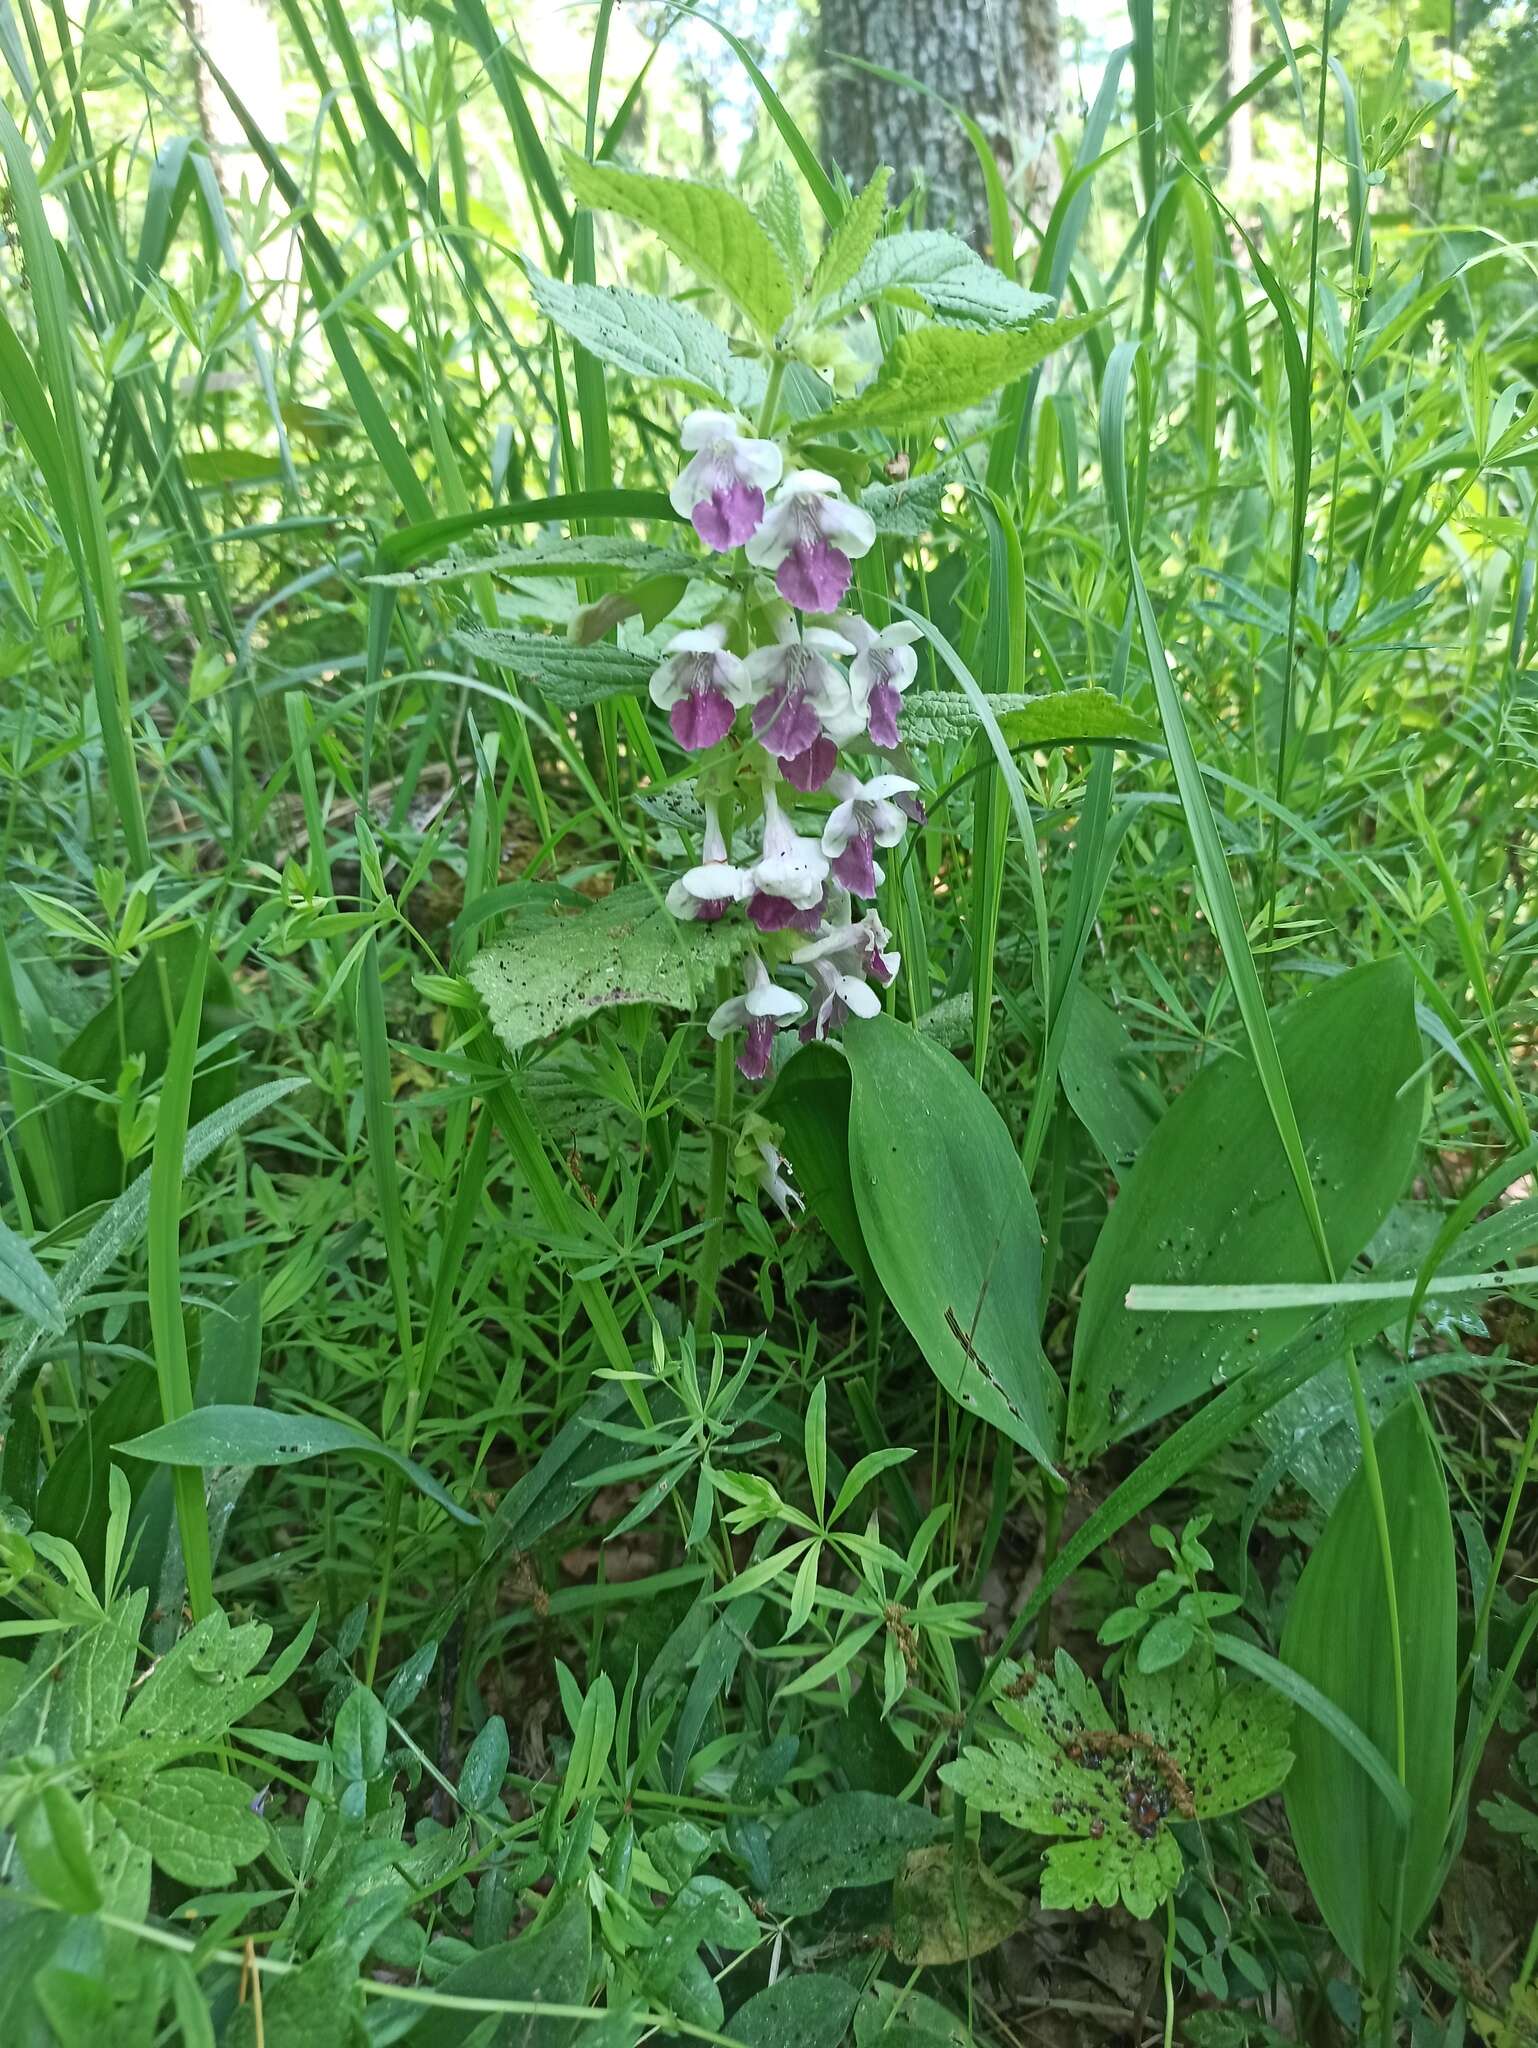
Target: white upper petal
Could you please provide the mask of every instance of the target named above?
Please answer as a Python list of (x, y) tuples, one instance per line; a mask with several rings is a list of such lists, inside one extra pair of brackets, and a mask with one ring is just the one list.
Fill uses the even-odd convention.
[(703, 408), (687, 416), (680, 431), (680, 445), (687, 450), (703, 450), (718, 441), (741, 439), (747, 432), (745, 422), (734, 413)]
[(820, 523), (823, 534), (847, 555), (856, 558), (868, 552), (875, 540), (874, 520), (863, 508), (840, 499), (827, 499), (820, 508)]
[(835, 992), (852, 1014), (865, 1018), (874, 1017), (880, 1013), (882, 1006), (880, 999), (865, 981), (852, 976), (843, 975), (838, 977)]

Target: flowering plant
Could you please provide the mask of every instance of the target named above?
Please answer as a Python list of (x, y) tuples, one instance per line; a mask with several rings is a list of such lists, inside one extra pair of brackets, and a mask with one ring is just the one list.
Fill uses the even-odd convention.
[[(874, 904), (884, 874), (874, 849), (892, 850), (924, 815), (915, 778), (900, 772), (854, 773), (846, 763), (886, 755), (901, 767), (900, 694), (915, 677), (917, 629), (905, 624), (884, 634), (845, 606), (858, 562), (876, 542), (875, 521), (826, 473), (785, 468), (769, 406), (756, 434), (740, 418), (718, 411), (693, 412), (679, 436), (689, 458), (669, 496), (713, 552), (743, 554), (736, 578), (714, 618), (671, 638), (649, 686), (681, 747), (704, 756), (698, 789), (706, 821), (701, 861), (676, 880), (666, 899), (675, 916), (690, 920), (742, 915), (757, 935), (744, 960), (744, 991), (717, 1006), (708, 1026), (713, 1036), (742, 1031), (738, 1070), (755, 1083), (769, 1073), (777, 1031), (798, 1026), (801, 1039), (826, 1036), (847, 1014), (874, 1015), (901, 962)], [(732, 862), (721, 807), (744, 794), (757, 817), (753, 858)], [(804, 803), (826, 790), (835, 802), (808, 830)], [(776, 975), (787, 968), (807, 989), (783, 986)]]

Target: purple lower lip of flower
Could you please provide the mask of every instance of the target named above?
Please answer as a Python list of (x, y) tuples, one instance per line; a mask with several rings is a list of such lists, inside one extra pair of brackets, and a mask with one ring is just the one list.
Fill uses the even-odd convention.
[(761, 932), (770, 933), (791, 928), (798, 914), (791, 900), (756, 890), (747, 903), (747, 916)]
[(895, 978), (894, 971), (885, 957), (878, 948), (873, 947), (867, 963), (868, 971), (882, 986), (890, 986)]
[(669, 708), (669, 722), (675, 738), (685, 750), (697, 751), (710, 747), (725, 737), (730, 730), (735, 717), (735, 709), (724, 693), (708, 685), (693, 689)]
[(841, 853), (833, 859), (832, 868), (834, 876), (851, 894), (872, 899), (877, 893), (873, 854), (873, 842), (870, 834), (860, 834), (851, 839)]
[(837, 747), (833, 741), (820, 734), (806, 751), (781, 761), (781, 771), (786, 781), (802, 792), (815, 792), (826, 784), (837, 762)]
[(747, 1081), (761, 1081), (767, 1073), (771, 1062), (774, 1027), (772, 1020), (767, 1018), (752, 1018), (747, 1025), (743, 1049), (736, 1062), (739, 1071)]
[(721, 899), (698, 899), (695, 914), (696, 921), (712, 922), (719, 921), (730, 907), (731, 898)]
[(827, 900), (827, 893), (825, 889), (816, 905), (806, 910), (797, 911), (789, 921), (790, 928), (811, 935), (816, 936), (826, 912)]
[(820, 536), (812, 541), (795, 541), (780, 565), (776, 577), (776, 588), (787, 602), (804, 611), (820, 613), (834, 610), (843, 600), (852, 579), (852, 567), (849, 557)]
[(893, 801), (898, 809), (916, 825), (922, 827), (928, 824), (927, 810), (921, 798), (915, 792), (901, 792), (894, 797)]
[(815, 709), (807, 700), (804, 685), (791, 683), (778, 685), (755, 706), (752, 717), (753, 734), (769, 752), (781, 759), (793, 759), (808, 752), (821, 736), (821, 724)]
[(764, 518), (765, 500), (763, 490), (739, 481), (733, 481), (696, 503), (691, 512), (691, 520), (701, 540), (714, 551), (726, 552), (744, 543), (755, 534)]
[(899, 743), (898, 716), (901, 704), (901, 695), (891, 684), (883, 682), (873, 685), (868, 700), (868, 728), (871, 742), (879, 748), (895, 748)]

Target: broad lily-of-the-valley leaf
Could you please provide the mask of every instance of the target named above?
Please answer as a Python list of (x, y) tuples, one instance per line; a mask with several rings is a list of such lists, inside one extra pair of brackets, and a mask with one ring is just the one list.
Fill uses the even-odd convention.
[[(1307, 1310), (1186, 1312), (1127, 1308), (1127, 1291), (1136, 1285), (1302, 1281), (1321, 1277), (1318, 1256), (1258, 1073), (1244, 1053), (1221, 1053), (1199, 1072), (1159, 1122), (1121, 1187), (1088, 1266), (1076, 1330), (1066, 1436), (1069, 1462), (1081, 1466), (1104, 1447), (1262, 1363), (1303, 1326)], [(1401, 960), (1369, 963), (1319, 983), (1273, 1012), (1277, 1049), (1299, 1123), (1332, 1256), (1341, 1271), (1366, 1245), (1409, 1179), (1422, 1122), (1421, 1049), (1408, 970)]]
[(1289, 1704), (1258, 1681), (1226, 1683), (1202, 1650), (1151, 1676), (1129, 1665), (1121, 1676), (1126, 1726), (1118, 1726), (1100, 1695), (1066, 1651), (1059, 1650), (1052, 1670), (1009, 1666), (994, 1705), (1006, 1731), (968, 1749), (940, 1775), (970, 1805), (1051, 1841), (1043, 1862), (1041, 1893), (1045, 1907), (1080, 1911), (1122, 1903), (1137, 1917), (1148, 1918), (1179, 1885), (1185, 1867), (1175, 1827), (1236, 1812), (1277, 1790), (1291, 1766)]

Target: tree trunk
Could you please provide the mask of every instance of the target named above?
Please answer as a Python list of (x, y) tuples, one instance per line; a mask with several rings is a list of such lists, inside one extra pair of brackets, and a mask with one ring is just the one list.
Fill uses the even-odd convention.
[[(976, 122), (994, 151), (1011, 195), (1025, 212), (1054, 193), (1058, 176), (1049, 138), (1058, 118), (1061, 93), (1058, 0), (821, 0), (820, 108), (823, 152), (859, 186), (882, 162), (894, 167), (894, 196), (920, 182), (925, 191), (924, 223), (951, 227), (982, 249), (989, 241), (986, 185), (970, 139), (947, 105), (960, 108)], [(848, 56), (912, 78), (931, 90), (920, 94), (837, 61)]]
[(184, 18), (194, 45), (193, 58), (199, 121), (220, 188), (230, 197), (238, 183), (238, 168), (250, 152), (244, 130), (225, 98), (203, 53), (229, 82), (264, 134), (276, 144), (284, 139), (284, 101), (277, 21), (263, 0), (182, 0)]
[[(1250, 80), (1253, 70), (1253, 0), (1229, 0), (1226, 90), (1230, 97), (1242, 89)], [(1231, 180), (1241, 189), (1248, 181), (1253, 159), (1251, 108), (1248, 103), (1234, 113), (1227, 127), (1227, 165)]]

